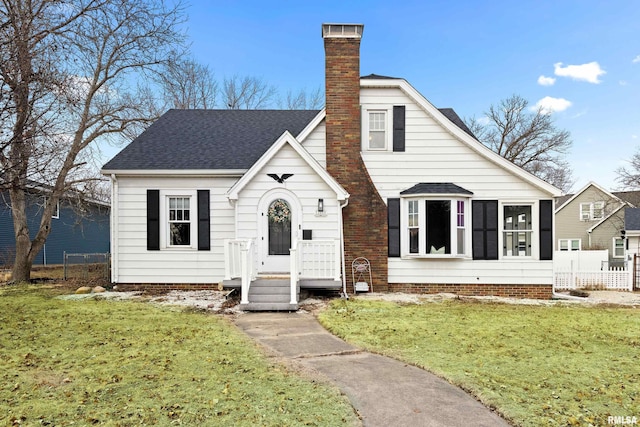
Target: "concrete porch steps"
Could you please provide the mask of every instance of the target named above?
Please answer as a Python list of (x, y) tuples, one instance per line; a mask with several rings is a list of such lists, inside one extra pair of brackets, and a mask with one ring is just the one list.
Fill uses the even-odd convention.
[[(249, 289), (248, 304), (240, 304), (240, 309), (247, 311), (294, 311), (298, 310), (298, 304), (290, 304), (290, 283), (288, 279), (278, 278), (259, 278), (252, 282)], [(299, 294), (300, 290), (298, 286), (297, 293)]]

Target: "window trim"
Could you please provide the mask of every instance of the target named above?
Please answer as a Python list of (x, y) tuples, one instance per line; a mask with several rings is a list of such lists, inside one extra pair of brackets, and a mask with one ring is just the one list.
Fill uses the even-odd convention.
[[(160, 190), (160, 250), (175, 250), (179, 251), (190, 250), (198, 250), (198, 237), (197, 233), (198, 227), (197, 193), (196, 190)], [(189, 233), (190, 239), (189, 245), (170, 245), (169, 199), (175, 197), (189, 198), (189, 209), (190, 213), (189, 218), (190, 229)]]
[[(581, 239), (577, 238), (564, 238), (562, 239), (558, 239), (558, 251), (569, 252), (581, 251), (582, 250), (581, 243)], [(573, 247), (572, 243), (577, 241), (578, 243), (578, 249), (572, 249)], [(562, 249), (562, 242), (567, 242), (567, 249), (565, 250)]]
[[(413, 194), (400, 197), (400, 229), (402, 234), (400, 253), (402, 258), (427, 258), (431, 259), (446, 258), (471, 258), (471, 245), (467, 243), (471, 241), (472, 226), (471, 226), (469, 212), (471, 212), (471, 199), (468, 195), (450, 194)], [(449, 222), (449, 235), (450, 253), (442, 254), (437, 254), (431, 253), (427, 250), (426, 211), (426, 201), (446, 201), (450, 202)], [(409, 203), (417, 201), (418, 209), (418, 252), (414, 253), (410, 252)], [(458, 227), (458, 209), (457, 211), (458, 201), (464, 202), (464, 227)], [(458, 248), (458, 229), (464, 229), (464, 250), (460, 254)]]
[[(361, 116), (362, 118), (362, 151), (371, 152), (387, 152), (392, 149), (393, 121), (393, 112), (392, 107), (385, 105), (368, 105), (367, 107), (363, 107)], [(370, 113), (384, 113), (385, 122), (384, 131), (384, 147), (380, 148), (371, 148), (369, 144), (370, 120)]]

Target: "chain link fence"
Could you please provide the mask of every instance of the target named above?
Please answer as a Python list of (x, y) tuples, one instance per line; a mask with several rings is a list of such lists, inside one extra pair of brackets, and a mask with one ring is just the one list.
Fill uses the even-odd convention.
[(88, 280), (99, 280), (110, 281), (110, 253), (70, 253), (64, 252), (63, 275), (64, 280), (71, 280), (75, 279)]

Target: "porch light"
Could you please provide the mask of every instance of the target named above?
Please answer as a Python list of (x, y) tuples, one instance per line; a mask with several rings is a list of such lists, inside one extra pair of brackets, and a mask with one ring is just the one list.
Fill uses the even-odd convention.
[(319, 200), (318, 198), (318, 202), (317, 211), (319, 213), (323, 213), (324, 211), (324, 201), (321, 197)]

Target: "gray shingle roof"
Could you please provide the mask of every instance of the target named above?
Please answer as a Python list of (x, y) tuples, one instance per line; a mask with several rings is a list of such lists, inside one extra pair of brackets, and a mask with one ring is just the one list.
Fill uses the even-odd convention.
[(618, 192), (613, 192), (612, 194), (621, 199), (631, 204), (635, 207), (640, 207), (640, 191), (622, 191)]
[(474, 195), (471, 191), (465, 189), (452, 183), (419, 183), (408, 189), (401, 192), (400, 195), (421, 194), (463, 194)]
[(111, 160), (104, 165), (105, 170), (156, 170), (165, 169), (174, 170), (249, 169), (286, 129), (296, 137), (320, 111), (318, 110), (169, 110)]
[(625, 230), (640, 230), (640, 208), (625, 208)]

